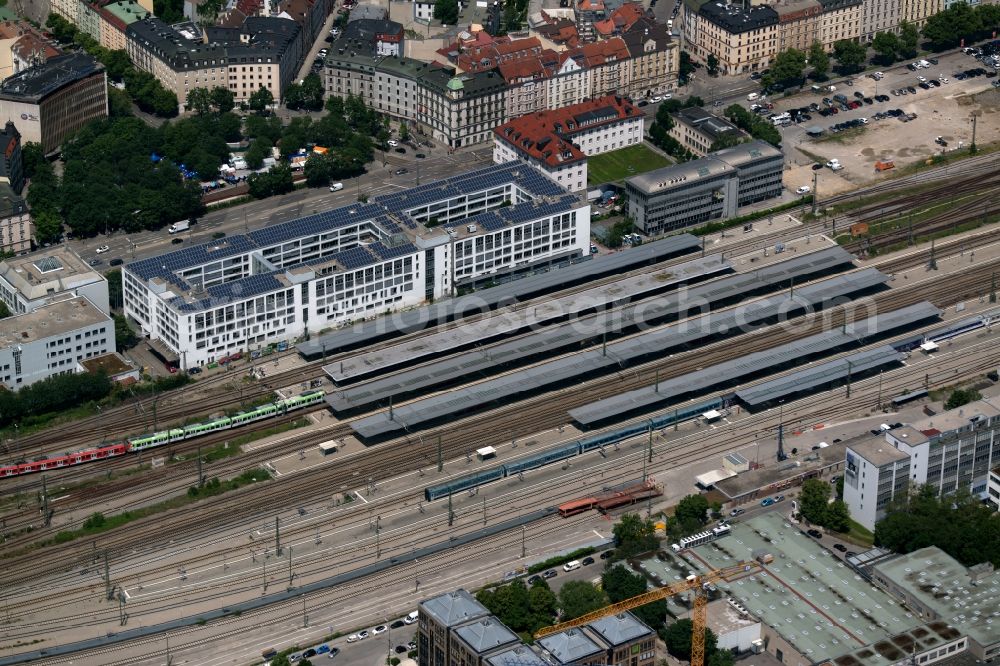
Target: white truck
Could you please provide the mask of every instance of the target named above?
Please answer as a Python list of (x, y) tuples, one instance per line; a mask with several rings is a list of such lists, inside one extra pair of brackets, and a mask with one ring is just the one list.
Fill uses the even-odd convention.
[(838, 159), (835, 158), (830, 160), (826, 163), (826, 167), (827, 167), (834, 171), (838, 171), (844, 168), (840, 163)]
[(168, 229), (168, 233), (174, 234), (191, 229), (190, 228), (190, 221), (186, 220), (182, 220), (174, 223)]

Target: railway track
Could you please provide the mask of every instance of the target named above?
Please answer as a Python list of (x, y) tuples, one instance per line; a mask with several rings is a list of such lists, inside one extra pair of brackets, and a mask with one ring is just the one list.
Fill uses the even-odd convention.
[[(334, 487), (339, 492), (357, 487), (365, 478), (383, 479), (384, 469), (403, 470), (430, 466), (435, 447), (424, 444), (421, 434), (371, 450), (351, 471), (323, 469), (307, 470), (297, 475), (297, 487), (287, 484), (256, 488), (253, 493), (237, 492), (218, 498), (204, 508), (166, 514), (161, 519), (140, 521), (127, 530), (117, 530), (101, 536), (102, 546), (114, 554), (145, 550), (157, 540), (160, 520), (167, 520), (173, 528), (196, 539), (209, 534), (198, 526), (208, 523), (215, 529), (232, 521), (249, 522), (266, 520), (265, 516), (273, 515), (273, 506), (289, 506), (327, 496)], [(503, 407), (485, 416), (452, 424), (440, 430), (444, 455), (454, 457), (468, 451), (471, 441), (477, 446), (505, 441), (514, 427), (522, 433), (543, 431), (565, 422), (565, 412), (583, 403), (648, 384), (657, 370), (663, 378), (677, 376), (723, 360), (731, 349), (731, 342), (724, 342), (637, 368), (539, 398), (528, 403)], [(995, 267), (995, 261), (954, 280), (927, 288), (893, 290), (873, 299), (874, 305), (885, 312), (926, 298), (942, 304), (976, 294), (980, 283)], [(41, 553), (7, 559), (12, 569), (19, 571), (21, 580), (31, 580), (53, 570), (71, 570), (92, 556), (92, 549), (86, 544), (66, 544), (57, 552)], [(741, 340), (741, 348), (747, 353), (761, 350), (815, 333), (827, 326), (838, 326), (853, 319), (853, 313), (838, 310), (793, 329), (758, 331)], [(301, 490), (318, 484), (324, 487), (323, 493), (305, 496)]]
[[(752, 438), (745, 435), (725, 438), (708, 447), (699, 441), (709, 435), (704, 431), (683, 437), (694, 442), (666, 441), (659, 437), (654, 447), (654, 461), (650, 466), (651, 474), (712, 455), (720, 454), (748, 444)], [(520, 502), (509, 492), (491, 498), (492, 503), (502, 505), (502, 515), (510, 515), (511, 511), (536, 508), (540, 502), (548, 502), (548, 495), (557, 489), (550, 486), (532, 486), (528, 484), (519, 490)], [(643, 441), (637, 447), (634, 442), (630, 447), (634, 452), (613, 457), (603, 464), (607, 471), (602, 473), (602, 483), (609, 484), (634, 478), (635, 473), (626, 462), (629, 457), (637, 467), (647, 452)], [(980, 371), (984, 364), (1000, 361), (1000, 351), (993, 347), (992, 358), (967, 358), (954, 368), (948, 367), (930, 374), (934, 383), (953, 381), (956, 376)], [(385, 537), (385, 557), (406, 552), (425, 543), (419, 534), (419, 520), (413, 527)], [(835, 401), (829, 408), (812, 411), (819, 418), (863, 410), (871, 404), (871, 396), (855, 387), (855, 398)], [(480, 513), (477, 506), (458, 507), (455, 516), (455, 530), (473, 529), (479, 525)], [(331, 562), (325, 553), (310, 562), (300, 563), (299, 573), (304, 577), (310, 575), (321, 577), (329, 574)], [(763, 413), (741, 420), (739, 426), (742, 431), (769, 428), (773, 415)], [(902, 390), (913, 382), (913, 378), (889, 376), (885, 388), (889, 392)], [(138, 620), (155, 621), (155, 612), (162, 612), (162, 606), (148, 615), (141, 605), (133, 603), (130, 615)], [(586, 477), (596, 478), (596, 472), (592, 466), (580, 471), (581, 483), (569, 484), (583, 492), (587, 491)], [(227, 594), (217, 590), (201, 597), (215, 602), (216, 607), (227, 603)], [(349, 588), (368, 590), (390, 572), (385, 572)], [(54, 604), (48, 609), (65, 608), (65, 597), (53, 595), (48, 603)], [(75, 627), (102, 626), (102, 620), (89, 617), (86, 623)], [(344, 554), (348, 559), (336, 562), (351, 565), (350, 555), (356, 550), (352, 547), (344, 547)], [(37, 631), (46, 628), (37, 624), (23, 627), (26, 637), (32, 635), (29, 630)], [(503, 534), (476, 544), (480, 547), (504, 539)], [(253, 593), (257, 584), (245, 584), (239, 590), (245, 594)], [(547, 518), (532, 527), (547, 527), (556, 521)], [(391, 571), (398, 574), (406, 571), (405, 565)], [(179, 601), (174, 609), (183, 610), (184, 604)], [(392, 510), (391, 506), (381, 506), (380, 511)], [(794, 413), (794, 405), (790, 405), (788, 415)], [(362, 548), (361, 552), (367, 551), (371, 557), (370, 549)]]

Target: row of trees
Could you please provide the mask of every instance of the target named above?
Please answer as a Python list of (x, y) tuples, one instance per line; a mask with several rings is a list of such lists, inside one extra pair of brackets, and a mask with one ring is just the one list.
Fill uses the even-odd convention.
[(934, 50), (943, 50), (956, 47), (963, 39), (967, 43), (990, 38), (995, 30), (1000, 27), (1000, 6), (991, 4), (981, 4), (974, 7), (962, 2), (953, 4), (948, 8), (929, 17), (922, 30), (923, 36), (930, 42), (929, 46)]
[(90, 35), (79, 30), (73, 25), (57, 14), (51, 12), (46, 21), (46, 26), (57, 40), (62, 44), (78, 46), (104, 65), (110, 80), (117, 83), (124, 83), (126, 93), (142, 110), (163, 117), (172, 117), (178, 114), (178, 101), (175, 94), (165, 88), (152, 74), (134, 68), (125, 50), (110, 50), (102, 46)]
[(915, 25), (904, 20), (899, 26), (899, 34), (891, 32), (877, 32), (872, 42), (872, 48), (877, 54), (875, 61), (879, 64), (886, 66), (890, 65), (899, 60), (914, 58), (916, 54), (919, 41), (919, 32)]
[(523, 580), (519, 579), (508, 584), (492, 589), (482, 589), (476, 595), (477, 600), (509, 628), (520, 635), (523, 640), (530, 642), (535, 631), (551, 624), (555, 621), (558, 605), (556, 597), (544, 579), (538, 579), (529, 588)]
[(889, 509), (886, 517), (875, 525), (875, 543), (900, 553), (908, 553), (924, 547), (937, 546), (968, 567), (986, 561), (1000, 568), (1000, 515), (965, 490), (939, 499), (934, 488), (923, 485), (908, 497), (898, 498)]
[(7, 391), (0, 391), (0, 427), (6, 427), (12, 424), (26, 424), (42, 420), (55, 413), (108, 397), (113, 387), (113, 383), (105, 374), (79, 373), (73, 373), (53, 376), (24, 387), (17, 392)]
[(831, 485), (818, 479), (809, 479), (803, 483), (800, 499), (800, 514), (812, 524), (819, 525), (838, 532), (848, 532), (850, 528), (850, 519), (849, 510), (845, 502), (841, 499), (836, 499), (830, 503)]
[(734, 125), (748, 133), (753, 137), (767, 142), (778, 148), (781, 144), (781, 135), (771, 122), (767, 119), (751, 112), (739, 104), (733, 104), (725, 109), (724, 114)]

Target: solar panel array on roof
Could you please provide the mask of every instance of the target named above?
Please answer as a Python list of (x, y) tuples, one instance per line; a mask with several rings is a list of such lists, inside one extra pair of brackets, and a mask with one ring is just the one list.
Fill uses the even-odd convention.
[(173, 304), (181, 311), (194, 311), (217, 306), (221, 304), (275, 291), (285, 286), (273, 274), (269, 274), (255, 275), (209, 287), (206, 291), (208, 298), (189, 303), (179, 298), (174, 300)]
[(381, 260), (390, 260), (395, 258), (409, 255), (418, 252), (417, 248), (411, 243), (402, 243), (398, 245), (388, 246), (380, 241), (377, 241), (369, 246), (369, 249), (377, 255)]
[(803, 338), (765, 351), (752, 353), (738, 358), (711, 366), (697, 372), (675, 377), (662, 382), (584, 405), (569, 412), (575, 422), (588, 427), (640, 410), (646, 410), (676, 402), (687, 396), (737, 382), (741, 379), (801, 363), (847, 345), (853, 344), (874, 333), (885, 335), (893, 330), (920, 322), (940, 311), (929, 303), (924, 302), (911, 307), (858, 321), (853, 325)]
[(248, 237), (255, 245), (262, 248), (304, 237), (321, 234), (342, 227), (373, 219), (384, 214), (382, 207), (369, 203), (356, 203), (280, 224), (271, 225), (249, 233)]
[(893, 364), (902, 360), (904, 355), (887, 345), (871, 350), (867, 350), (805, 369), (737, 391), (735, 396), (749, 407), (758, 407), (779, 399), (810, 391), (847, 378), (850, 375), (859, 376), (871, 370)]
[(339, 262), (348, 270), (362, 268), (372, 263), (373, 257), (366, 247), (355, 247), (336, 253), (332, 258)]
[[(485, 309), (491, 309), (596, 279), (602, 276), (620, 274), (644, 265), (654, 264), (676, 256), (693, 252), (701, 246), (701, 240), (689, 234), (680, 234), (632, 248), (628, 250), (529, 275), (499, 286), (481, 290), (471, 295), (442, 300), (427, 306), (396, 313), (391, 317), (362, 323), (322, 336), (313, 336), (310, 340), (298, 345), (300, 354), (309, 356), (358, 348), (386, 338), (421, 330), (429, 326), (480, 313)], [(842, 256), (850, 258), (843, 250), (837, 248)]]
[(143, 279), (151, 279), (155, 277), (167, 277), (165, 273), (174, 273), (185, 269), (234, 256), (251, 252), (257, 247), (246, 235), (234, 235), (221, 240), (214, 241), (153, 257), (129, 263), (126, 268)]
[[(734, 335), (744, 330), (758, 326), (780, 315), (790, 315), (797, 309), (819, 308), (824, 300), (836, 299), (889, 279), (875, 269), (867, 269), (856, 274), (832, 278), (797, 290), (794, 296), (782, 294), (644, 333), (602, 347), (581, 352), (567, 358), (545, 363), (543, 367), (559, 367), (558, 375), (566, 376), (575, 368), (581, 382), (600, 370), (616, 370), (702, 344), (719, 335)], [(327, 400), (337, 413), (351, 413), (387, 403), (390, 397), (404, 398), (435, 387), (460, 381), (462, 377), (480, 377), (509, 369), (523, 359), (532, 359), (542, 355), (550, 355), (568, 347), (578, 347), (582, 341), (600, 340), (601, 328), (583, 319), (580, 325), (549, 327), (523, 338), (463, 354), (352, 387), (339, 390)], [(335, 379), (343, 374), (343, 368), (334, 363), (326, 370)], [(373, 363), (377, 363), (386, 350), (371, 353)]]

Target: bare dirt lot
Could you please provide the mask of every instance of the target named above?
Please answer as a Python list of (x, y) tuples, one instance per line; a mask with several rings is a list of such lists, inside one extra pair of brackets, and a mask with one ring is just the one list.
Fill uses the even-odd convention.
[[(1000, 140), (1000, 90), (992, 86), (993, 79), (981, 76), (961, 81), (953, 79), (953, 71), (978, 66), (970, 60), (955, 67), (938, 67), (912, 72), (906, 70), (889, 72), (878, 84), (872, 78), (856, 78), (853, 87), (839, 86), (837, 91), (853, 99), (856, 90), (871, 98), (876, 93), (890, 95), (890, 100), (826, 117), (812, 113), (812, 121), (782, 129), (785, 150), (793, 152), (790, 168), (785, 179), (786, 183), (811, 184), (813, 160), (826, 161), (836, 157), (846, 168), (836, 173), (824, 168), (820, 173), (819, 189), (822, 195), (830, 195), (887, 177), (874, 170), (875, 161), (893, 160), (898, 168), (927, 159), (942, 152), (968, 146), (972, 139), (972, 116), (977, 115), (976, 142), (980, 146)], [(816, 126), (826, 129), (839, 122), (862, 117), (868, 118), (868, 125), (835, 134), (828, 131), (818, 138), (812, 138), (805, 133), (806, 128)], [(950, 81), (928, 91), (917, 87), (917, 93), (892, 97), (891, 90), (906, 86), (917, 86), (919, 75), (930, 79), (945, 75)], [(808, 93), (774, 101), (776, 112), (820, 102), (824, 95)], [(891, 117), (880, 120), (873, 119), (874, 113), (897, 108), (908, 114), (917, 114), (917, 119), (905, 123)], [(938, 135), (948, 142), (947, 148), (934, 143)]]

